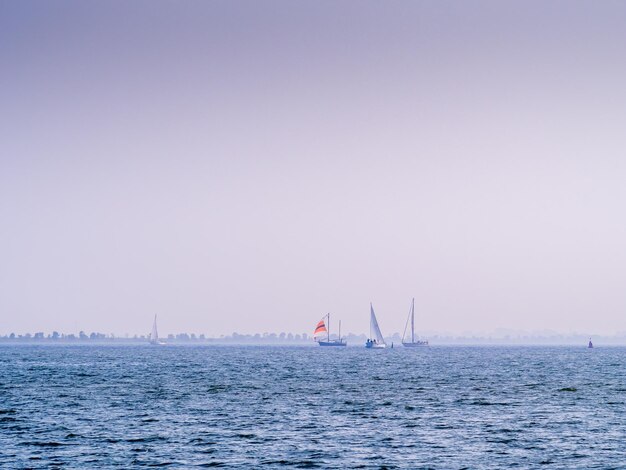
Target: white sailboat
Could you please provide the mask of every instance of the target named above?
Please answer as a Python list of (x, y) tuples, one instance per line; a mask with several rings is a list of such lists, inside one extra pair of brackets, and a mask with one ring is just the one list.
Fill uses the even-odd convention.
[[(428, 346), (428, 340), (415, 340), (414, 321), (414, 298), (413, 298), (410, 311), (408, 316), (403, 335), (402, 342), (403, 346), (408, 347), (415, 347)], [(409, 319), (411, 323), (411, 332), (410, 341), (405, 341), (406, 333), (408, 327)]]
[(166, 343), (160, 340), (159, 340), (158, 336), (157, 327), (157, 317), (155, 313), (155, 315), (152, 330), (150, 336), (150, 344), (153, 345), (165, 345)]
[(372, 304), (370, 302), (370, 338), (366, 342), (365, 347), (369, 349), (377, 349), (386, 348), (387, 346), (385, 342), (374, 312)]

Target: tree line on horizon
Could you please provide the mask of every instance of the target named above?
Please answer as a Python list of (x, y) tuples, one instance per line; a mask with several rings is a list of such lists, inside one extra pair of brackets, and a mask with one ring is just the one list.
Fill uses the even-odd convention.
[[(240, 342), (263, 343), (283, 342), (288, 343), (308, 343), (313, 342), (313, 337), (306, 333), (297, 334), (284, 332), (278, 333), (263, 333), (245, 334), (234, 332), (229, 335), (221, 335), (217, 337), (208, 337), (204, 334), (187, 333), (167, 334), (161, 338), (168, 341), (177, 342), (229, 342), (236, 343)], [(47, 334), (41, 332), (20, 334), (12, 333), (0, 336), (0, 340), (11, 341), (128, 341), (148, 341), (151, 334), (140, 335), (136, 334), (132, 335), (127, 334), (120, 336), (113, 333), (107, 334), (99, 332), (92, 332), (88, 334), (82, 330), (78, 334), (54, 332)], [(358, 335), (350, 333), (341, 337), (349, 341), (364, 341), (368, 338), (363, 334)], [(389, 338), (394, 342), (402, 340), (397, 332)], [(338, 338), (333, 333), (330, 338)]]
[[(600, 335), (590, 335), (577, 333), (563, 334), (553, 333), (536, 335), (529, 334), (477, 335), (457, 335), (433, 334), (426, 336), (431, 343), (446, 344), (584, 344), (591, 336), (597, 345), (604, 344), (621, 345), (626, 343), (626, 333), (622, 332), (612, 336)], [(296, 334), (283, 332), (279, 333), (267, 333), (244, 334), (233, 332), (232, 334), (209, 337), (204, 334), (186, 333), (168, 334), (160, 338), (172, 343), (225, 343), (238, 344), (242, 343), (259, 344), (314, 344), (313, 336), (306, 333)], [(14, 333), (0, 335), (0, 342), (129, 342), (149, 342), (150, 334), (118, 335), (111, 333), (92, 332), (88, 334), (82, 330), (78, 334), (53, 332), (48, 334), (42, 332), (18, 334)], [(364, 334), (357, 334), (349, 333), (341, 337), (351, 345), (358, 345), (365, 342), (368, 337)], [(402, 338), (398, 332), (384, 338), (389, 343), (401, 344)], [(331, 333), (331, 339), (338, 339), (337, 335)]]

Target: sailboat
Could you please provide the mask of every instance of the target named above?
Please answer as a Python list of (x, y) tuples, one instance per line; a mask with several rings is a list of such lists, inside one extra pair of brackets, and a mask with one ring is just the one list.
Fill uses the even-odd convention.
[[(326, 341), (319, 340), (317, 341), (320, 346), (347, 346), (347, 343), (341, 337), (341, 321), (339, 321), (339, 335), (338, 339), (330, 340), (330, 313), (329, 313), (321, 319), (318, 323), (315, 330), (313, 335), (315, 339), (318, 334), (325, 332), (327, 333), (327, 337)], [(328, 329), (326, 326), (324, 319), (327, 319), (328, 323)]]
[(158, 339), (157, 324), (156, 320), (157, 318), (156, 313), (155, 315), (152, 330), (150, 336), (150, 344), (153, 345), (165, 345), (166, 343)]
[[(428, 346), (428, 340), (415, 340), (414, 321), (414, 298), (413, 298), (410, 311), (408, 316), (403, 335), (402, 342), (403, 346), (408, 347), (413, 347)], [(408, 327), (409, 319), (411, 323), (411, 331), (410, 342), (407, 340), (405, 343), (406, 331)]]
[(365, 347), (369, 349), (377, 349), (386, 348), (386, 345), (375, 315), (372, 304), (370, 302), (370, 338), (365, 342)]

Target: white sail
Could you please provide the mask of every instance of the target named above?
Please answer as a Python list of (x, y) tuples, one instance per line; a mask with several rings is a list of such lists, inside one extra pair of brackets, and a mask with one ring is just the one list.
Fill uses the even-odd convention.
[(152, 330), (150, 336), (150, 342), (153, 343), (157, 343), (158, 341), (158, 336), (156, 319), (156, 315), (155, 314)]
[[(412, 300), (411, 306), (403, 334), (402, 341), (403, 346), (408, 347), (415, 347), (428, 346), (428, 340), (422, 339), (424, 340), (416, 339), (415, 334), (414, 320), (415, 314), (414, 301), (414, 297)], [(407, 329), (409, 324), (409, 320), (411, 325), (411, 330), (410, 341), (407, 340)]]
[(410, 319), (411, 327), (411, 343), (415, 343), (414, 324), (414, 297), (410, 308), (402, 338), (402, 343), (405, 343), (406, 334)]
[(373, 338), (371, 338), (376, 340), (377, 344), (386, 344), (377, 321), (373, 308), (372, 304), (370, 304), (371, 314), (370, 323), (370, 327)]

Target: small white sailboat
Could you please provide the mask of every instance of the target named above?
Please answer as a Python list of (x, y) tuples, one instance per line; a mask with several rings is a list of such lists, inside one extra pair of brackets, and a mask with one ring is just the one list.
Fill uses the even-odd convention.
[(152, 330), (150, 336), (150, 344), (153, 345), (165, 345), (166, 343), (158, 338), (157, 325), (157, 317), (155, 313), (155, 315)]
[(369, 349), (379, 349), (386, 348), (387, 346), (377, 321), (373, 308), (372, 304), (370, 302), (370, 338), (365, 342), (365, 347)]
[[(318, 323), (314, 332), (313, 336), (320, 346), (337, 346), (341, 347), (343, 346), (347, 346), (347, 342), (341, 338), (341, 320), (339, 323), (339, 335), (338, 339), (330, 340), (330, 313), (329, 313), (321, 319)], [(328, 333), (327, 334), (326, 341), (316, 339), (317, 335), (324, 332)], [(328, 329), (326, 326), (324, 319), (327, 319), (328, 323)]]
[[(408, 316), (403, 335), (402, 342), (403, 346), (408, 347), (415, 347), (428, 346), (428, 340), (415, 340), (414, 321), (414, 298), (413, 298), (410, 311)], [(411, 324), (411, 332), (410, 341), (405, 341), (406, 333), (408, 327), (409, 319)]]

